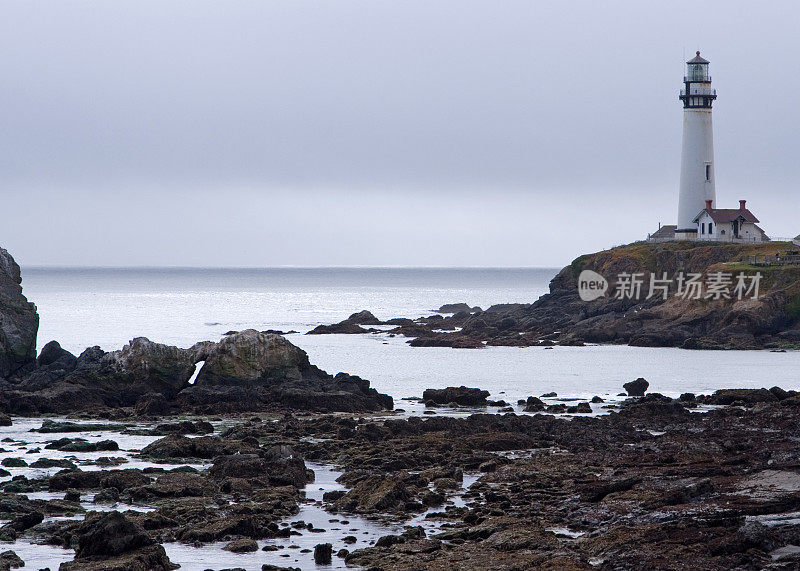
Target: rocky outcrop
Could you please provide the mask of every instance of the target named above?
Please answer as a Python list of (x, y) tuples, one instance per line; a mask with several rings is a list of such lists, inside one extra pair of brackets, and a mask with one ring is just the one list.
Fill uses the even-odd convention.
[(176, 569), (177, 565), (172, 564), (161, 545), (155, 543), (141, 527), (119, 512), (114, 511), (109, 513), (93, 512), (89, 513), (84, 521), (77, 529), (77, 545), (75, 559), (71, 562), (61, 564), (60, 571), (84, 570), (89, 571), (165, 571)]
[(22, 292), (20, 267), (5, 249), (0, 248), (0, 379), (28, 370), (34, 365), (36, 354), (36, 342), (39, 320), (35, 305), (27, 300)]
[[(582, 345), (588, 342), (699, 349), (800, 348), (800, 264), (752, 265), (755, 259), (782, 257), (796, 247), (786, 243), (740, 244), (686, 242), (659, 243), (640, 242), (579, 257), (559, 272), (550, 283), (550, 292), (533, 303), (495, 305), (482, 312), (456, 304), (443, 308), (460, 310), (454, 315), (426, 317), (402, 324), (388, 333), (408, 336), (412, 346), (431, 347), (478, 348), (488, 345), (517, 346)], [(591, 301), (582, 301), (578, 289), (580, 275), (587, 269), (605, 279), (606, 293)], [(755, 275), (760, 272), (758, 297), (746, 289), (736, 292), (737, 274), (745, 274), (744, 287), (749, 288)], [(719, 287), (720, 296), (709, 290), (708, 285), (720, 271), (730, 282)], [(702, 289), (699, 296), (686, 288), (685, 281), (692, 274), (698, 274)], [(669, 283), (654, 282), (652, 295), (650, 289), (652, 275), (662, 280), (665, 273)], [(630, 287), (634, 274), (639, 285)], [(666, 300), (660, 288), (666, 286)]]
[[(225, 336), (219, 343), (202, 342), (186, 350), (153, 342), (145, 338), (136, 338), (119, 351), (105, 352), (98, 347), (88, 348), (77, 358), (53, 342), (46, 344), (32, 371), (3, 382), (0, 394), (0, 410), (17, 414), (67, 413), (108, 408), (130, 407), (143, 414), (165, 414), (181, 412), (232, 412), (287, 409), (335, 411), (370, 411), (393, 408), (392, 398), (370, 388), (369, 381), (342, 373), (332, 376), (310, 364), (306, 353), (279, 335), (248, 330)], [(188, 383), (199, 363), (203, 364), (193, 385)]]
[(377, 331), (374, 329), (366, 328), (361, 326), (378, 325), (384, 324), (366, 309), (351, 315), (346, 319), (336, 324), (328, 325), (320, 325), (306, 334), (357, 334)]
[(281, 336), (248, 330), (226, 337), (218, 344), (201, 344), (195, 347), (195, 359), (206, 361), (193, 385), (183, 390), (176, 399), (182, 409), (188, 408), (202, 412), (233, 412), (282, 407), (293, 409), (329, 411), (373, 411), (393, 408), (392, 398), (369, 387), (369, 381), (343, 373), (332, 376), (310, 364), (307, 354)]
[(623, 386), (629, 396), (635, 396), (639, 397), (644, 395), (646, 391), (649, 386), (649, 382), (642, 378), (637, 378), (636, 380), (626, 383)]
[(488, 405), (487, 398), (490, 394), (488, 391), (477, 388), (462, 387), (449, 387), (442, 389), (426, 389), (423, 393), (423, 401), (439, 405), (444, 405), (452, 403), (463, 406), (484, 406)]

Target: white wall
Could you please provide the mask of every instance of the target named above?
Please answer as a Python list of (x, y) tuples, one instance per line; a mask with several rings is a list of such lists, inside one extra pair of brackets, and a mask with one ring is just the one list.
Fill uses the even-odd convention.
[[(715, 200), (715, 185), (712, 116), (710, 109), (685, 109), (683, 117), (683, 142), (682, 147), (678, 223), (678, 230), (694, 227), (693, 219), (705, 206), (705, 201), (709, 199)], [(710, 181), (706, 181), (706, 164), (711, 164)]]

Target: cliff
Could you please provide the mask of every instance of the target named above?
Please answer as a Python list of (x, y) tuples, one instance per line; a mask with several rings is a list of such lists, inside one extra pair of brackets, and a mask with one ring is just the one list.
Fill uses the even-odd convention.
[[(578, 257), (551, 280), (550, 292), (532, 304), (505, 304), (493, 306), (484, 311), (474, 308), (448, 315), (443, 306), (440, 314), (401, 324), (391, 332), (413, 337), (409, 344), (417, 346), (440, 346), (474, 348), (489, 345), (531, 346), (538, 345), (579, 345), (587, 342), (693, 348), (793, 348), (800, 345), (800, 263), (779, 263), (775, 256), (783, 260), (797, 247), (787, 243), (772, 243), (751, 245), (685, 242), (655, 244), (640, 242)], [(579, 282), (583, 275), (584, 281), (606, 281), (605, 295), (591, 301), (584, 301), (579, 294)], [(667, 282), (655, 281), (653, 295), (650, 290), (651, 278), (663, 279), (666, 273)]]
[(36, 356), (36, 342), (39, 320), (36, 308), (22, 293), (20, 267), (5, 249), (0, 248), (0, 379), (4, 378), (33, 366)]

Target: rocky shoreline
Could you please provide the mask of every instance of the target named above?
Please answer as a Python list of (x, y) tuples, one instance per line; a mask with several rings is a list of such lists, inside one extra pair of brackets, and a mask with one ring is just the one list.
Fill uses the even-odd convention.
[[(675, 400), (656, 394), (629, 398), (618, 404), (594, 404), (605, 414), (560, 416), (543, 412), (412, 417), (344, 413), (206, 417), (142, 425), (142, 418), (130, 417), (104, 427), (93, 421), (45, 421), (25, 441), (5, 438), (4, 478), (0, 485), (0, 542), (29, 541), (75, 549), (74, 559), (60, 569), (172, 569), (173, 565), (163, 548), (180, 541), (201, 551), (205, 545), (220, 545), (232, 552), (295, 556), (290, 547), (307, 535), (320, 546), (317, 556), (371, 569), (517, 568), (600, 569), (683, 569), (688, 558), (702, 569), (791, 569), (800, 564), (800, 463), (796, 444), (800, 422), (800, 393), (777, 389), (727, 390), (704, 396), (685, 395)], [(101, 465), (76, 451), (69, 462), (51, 459), (47, 475), (20, 475), (40, 449), (79, 450), (82, 437), (102, 431), (108, 456), (123, 455), (118, 466)], [(342, 490), (325, 493), (318, 505), (329, 513), (328, 526), (316, 528), (296, 519), (315, 474), (308, 465), (338, 466)], [(336, 522), (362, 517), (399, 530), (358, 547), (352, 531)], [(149, 434), (149, 444), (137, 450), (117, 451), (107, 442), (125, 441), (127, 434)], [(107, 511), (86, 513), (88, 497), (94, 506), (108, 505)], [(154, 463), (149, 467), (133, 467), (141, 461)], [(28, 499), (46, 492), (50, 499)]]
[[(421, 415), (407, 415), (361, 378), (343, 373), (332, 376), (311, 364), (306, 353), (273, 331), (245, 330), (183, 349), (136, 338), (117, 352), (91, 347), (76, 357), (51, 341), (35, 356), (38, 315), (21, 291), (19, 269), (5, 250), (0, 250), (0, 541), (0, 570), (20, 567), (28, 554), (47, 549), (48, 564), (66, 571), (168, 570), (203, 560), (203, 569), (289, 569), (319, 565), (373, 569), (732, 569), (797, 569), (800, 565), (800, 392), (780, 389), (731, 389), (674, 399), (647, 392), (649, 385), (642, 377), (626, 383), (621, 398), (561, 399), (553, 392), (508, 403), (476, 387), (433, 387), (414, 397), (426, 407)], [(363, 333), (373, 330), (405, 335), (421, 346), (479, 347), (485, 345), (574, 345), (601, 340), (634, 344), (671, 323), (683, 337), (682, 347), (738, 346), (783, 347), (794, 339), (790, 274), (773, 275), (763, 302), (742, 306), (708, 303), (700, 315), (666, 302), (643, 308), (600, 298), (593, 306), (575, 300), (575, 275), (585, 267), (634, 269), (628, 250), (601, 254), (564, 269), (551, 283), (551, 293), (534, 304), (480, 308), (454, 304), (429, 318), (381, 321), (366, 311), (311, 333)], [(660, 251), (666, 261), (682, 259), (682, 269), (730, 263), (731, 250)]]
[[(337, 324), (319, 326), (309, 334), (350, 334), (379, 332), (375, 326), (393, 326), (380, 332), (409, 337), (411, 346), (431, 347), (478, 348), (488, 345), (520, 347), (562, 345), (573, 346), (594, 343), (655, 347), (679, 347), (690, 349), (800, 349), (800, 265), (751, 265), (751, 260), (783, 255), (797, 246), (775, 243), (745, 245), (716, 243), (679, 242), (658, 244), (641, 242), (579, 257), (561, 270), (550, 283), (550, 292), (533, 303), (493, 305), (485, 310), (462, 302), (443, 305), (432, 315), (416, 319), (398, 318), (381, 321), (368, 311), (362, 311)], [(732, 280), (718, 299), (703, 289), (699, 299), (678, 293), (678, 276), (697, 275), (708, 280), (719, 272)], [(579, 297), (578, 278), (587, 269), (607, 279), (607, 294), (587, 303)], [(760, 274), (758, 295), (740, 296), (734, 291), (735, 276), (741, 273), (750, 277)], [(640, 275), (639, 295), (618, 299), (622, 276)], [(665, 276), (670, 280), (667, 296), (650, 294), (651, 278)]]

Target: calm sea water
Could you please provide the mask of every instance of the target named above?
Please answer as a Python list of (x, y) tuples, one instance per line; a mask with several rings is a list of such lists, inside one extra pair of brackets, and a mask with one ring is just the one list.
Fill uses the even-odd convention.
[(650, 381), (652, 390), (674, 395), (687, 391), (707, 392), (716, 388), (773, 386), (800, 389), (800, 351), (787, 353), (719, 351), (708, 352), (610, 346), (538, 348), (491, 347), (477, 350), (409, 347), (403, 338), (390, 338), (386, 335), (341, 335), (309, 336), (301, 334), (320, 324), (338, 322), (357, 310), (368, 309), (380, 318), (425, 316), (444, 303), (463, 302), (484, 307), (497, 303), (534, 301), (546, 291), (556, 269), (420, 269), (398, 268), (242, 269), (151, 269), (23, 268), (23, 285), (26, 296), (37, 305), (41, 318), (39, 346), (54, 338), (75, 354), (94, 344), (108, 350), (118, 349), (136, 335), (186, 348), (199, 340), (217, 340), (226, 331), (246, 328), (296, 330), (289, 340), (308, 351), (312, 362), (332, 373), (346, 371), (372, 380), (373, 386), (396, 397), (419, 396), (424, 388), (457, 385), (480, 386), (507, 400), (553, 391), (565, 396), (613, 395), (620, 391), (622, 383), (642, 375)]

